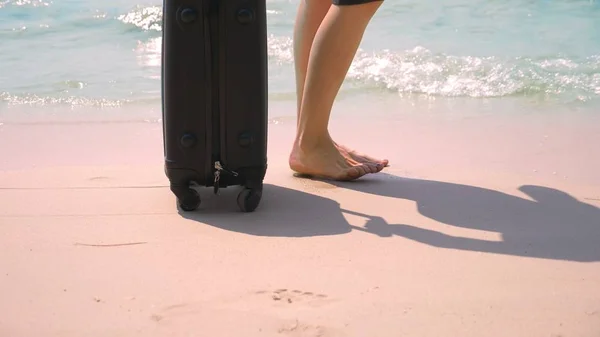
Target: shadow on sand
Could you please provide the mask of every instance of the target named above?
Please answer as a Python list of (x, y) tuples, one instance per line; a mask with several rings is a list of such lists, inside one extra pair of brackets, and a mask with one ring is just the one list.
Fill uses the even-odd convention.
[[(442, 223), (454, 226), (500, 233), (502, 240), (498, 242), (451, 236), (419, 227), (417, 224), (389, 224), (381, 217), (375, 214), (363, 214), (344, 209), (334, 200), (292, 189), (266, 184), (263, 199), (259, 209), (254, 213), (247, 214), (239, 213), (235, 207), (235, 189), (225, 189), (218, 205), (208, 205), (195, 213), (181, 213), (184, 217), (227, 230), (262, 236), (302, 237), (345, 234), (354, 229), (363, 231), (383, 237), (399, 236), (436, 247), (548, 259), (587, 262), (600, 261), (600, 208), (577, 200), (566, 193), (555, 189), (539, 186), (524, 185), (518, 189), (533, 200), (523, 198), (488, 189), (465, 185), (426, 180), (401, 178), (386, 174), (381, 174), (367, 179), (346, 183), (333, 183), (339, 187), (371, 194), (415, 201), (420, 214)], [(365, 227), (351, 226), (341, 213), (355, 214), (369, 219)], [(223, 216), (224, 211), (231, 215)]]

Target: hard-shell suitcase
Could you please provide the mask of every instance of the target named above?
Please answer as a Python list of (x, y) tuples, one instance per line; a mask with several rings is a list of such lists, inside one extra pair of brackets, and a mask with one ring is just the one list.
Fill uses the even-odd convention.
[(165, 172), (170, 182), (170, 189), (175, 195), (182, 210), (193, 211), (200, 206), (200, 197), (194, 186), (213, 187), (216, 194), (219, 188), (231, 186), (244, 186), (237, 199), (241, 211), (252, 212), (257, 208), (261, 200), (264, 179), (267, 167), (267, 37), (265, 0), (163, 0), (162, 80), (163, 132), (165, 163)]

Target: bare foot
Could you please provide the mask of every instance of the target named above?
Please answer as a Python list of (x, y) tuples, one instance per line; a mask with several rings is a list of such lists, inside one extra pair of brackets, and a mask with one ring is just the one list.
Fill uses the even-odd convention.
[(367, 174), (380, 172), (386, 166), (382, 163), (372, 162), (360, 162), (352, 158), (343, 151), (339, 149), (333, 141), (329, 141), (309, 149), (311, 150), (303, 149), (296, 143), (290, 155), (289, 162), (290, 168), (296, 172), (301, 174), (323, 178), (344, 181), (355, 180)]
[(348, 157), (360, 163), (366, 163), (379, 164), (385, 167), (389, 166), (389, 161), (386, 159), (379, 159), (360, 153), (345, 146), (334, 142), (335, 145), (345, 157)]

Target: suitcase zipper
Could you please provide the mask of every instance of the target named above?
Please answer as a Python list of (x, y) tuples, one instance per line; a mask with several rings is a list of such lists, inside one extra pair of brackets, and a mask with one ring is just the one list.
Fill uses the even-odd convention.
[[(212, 134), (212, 152), (211, 156), (214, 163), (213, 169), (214, 179), (213, 184), (214, 194), (218, 193), (220, 186), (220, 180), (222, 173), (226, 173), (235, 177), (239, 176), (237, 172), (224, 168), (221, 162), (221, 124), (220, 89), (219, 81), (220, 73), (220, 48), (219, 37), (221, 21), (220, 14), (220, 5), (218, 0), (209, 0), (208, 5), (206, 30), (207, 54), (210, 59), (209, 63), (211, 66), (208, 72), (210, 79), (209, 91), (210, 99)], [(215, 30), (211, 33), (211, 28)]]
[(205, 36), (206, 56), (208, 60), (209, 67), (207, 69), (208, 81), (207, 94), (209, 103), (208, 104), (210, 117), (211, 139), (210, 157), (214, 164), (210, 169), (213, 173), (214, 177), (213, 185), (215, 194), (218, 194), (219, 186), (220, 176), (223, 169), (220, 163), (220, 141), (221, 136), (220, 132), (219, 93), (219, 85), (215, 78), (218, 78), (219, 70), (219, 43), (218, 39), (219, 25), (219, 6), (218, 1), (214, 0), (205, 1), (206, 5)]

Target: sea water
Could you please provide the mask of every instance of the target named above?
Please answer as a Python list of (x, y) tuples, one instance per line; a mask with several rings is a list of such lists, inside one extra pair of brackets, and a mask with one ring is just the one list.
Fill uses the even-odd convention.
[[(449, 0), (443, 1), (387, 0), (372, 20), (348, 74), (342, 92), (359, 92), (368, 99), (369, 95), (396, 97), (403, 99), (416, 96), (428, 99), (504, 100), (525, 99), (561, 106), (575, 105), (599, 113), (600, 89), (600, 0)], [(16, 107), (118, 107), (145, 104), (160, 108), (161, 97), (160, 82), (162, 1), (155, 0), (0, 0), (0, 113)], [(299, 0), (267, 0), (269, 73), (269, 98), (271, 102), (295, 101), (292, 43), (293, 24)]]

